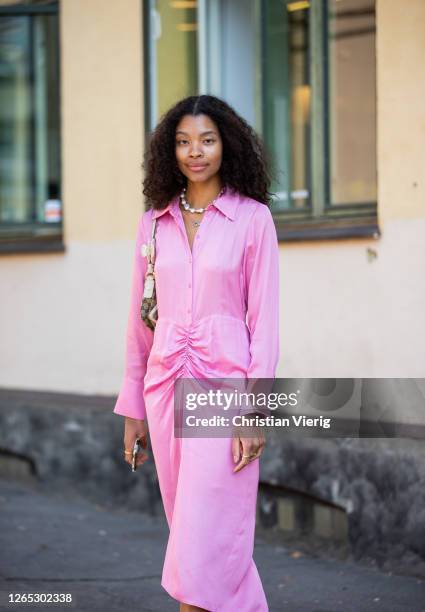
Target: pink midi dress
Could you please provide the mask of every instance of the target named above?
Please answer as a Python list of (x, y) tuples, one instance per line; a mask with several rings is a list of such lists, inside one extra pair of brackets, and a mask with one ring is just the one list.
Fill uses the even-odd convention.
[[(125, 374), (114, 412), (120, 415), (147, 420), (152, 451), (169, 532), (162, 574), (161, 585), (176, 600), (215, 612), (265, 612), (269, 609), (253, 554), (260, 458), (233, 474), (232, 438), (174, 437), (174, 382), (178, 377), (217, 378), (274, 378), (279, 357), (279, 285), (278, 243), (275, 225), (269, 208), (264, 204), (226, 188), (222, 196), (206, 209), (194, 239), (192, 253), (177, 195), (164, 210), (149, 209), (140, 217), (135, 247), (130, 307), (126, 340)], [(158, 319), (154, 334), (141, 320), (140, 311), (147, 260), (141, 253), (141, 246), (150, 240), (153, 218), (157, 219), (155, 260)]]

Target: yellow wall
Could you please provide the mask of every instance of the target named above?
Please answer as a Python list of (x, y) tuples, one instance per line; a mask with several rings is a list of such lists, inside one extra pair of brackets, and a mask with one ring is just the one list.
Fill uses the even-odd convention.
[(141, 0), (61, 0), (61, 13), (63, 168), (64, 179), (63, 192), (65, 227), (65, 240), (106, 240), (121, 237), (133, 237), (136, 219), (143, 209), (140, 166), (142, 162), (143, 131), (142, 29)]
[(378, 147), (379, 213), (383, 222), (390, 219), (425, 217), (425, 36), (425, 0), (377, 0), (377, 25)]

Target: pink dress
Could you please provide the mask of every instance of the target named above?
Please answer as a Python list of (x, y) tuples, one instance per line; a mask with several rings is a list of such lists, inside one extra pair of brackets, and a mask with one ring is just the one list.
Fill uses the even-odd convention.
[[(230, 438), (174, 438), (174, 380), (180, 377), (227, 378), (274, 378), (279, 356), (279, 287), (278, 242), (274, 223), (269, 207), (228, 189), (224, 193), (204, 214), (191, 250), (177, 196), (162, 210), (149, 209), (141, 217), (138, 227), (134, 258), (131, 300), (127, 332), (126, 362), (124, 380), (114, 409), (114, 413), (140, 419), (147, 418), (150, 440), (166, 517), (170, 531), (164, 562), (161, 584), (170, 595), (179, 601), (217, 612), (267, 612), (268, 606), (256, 565), (252, 557), (253, 549), (260, 459), (255, 460), (235, 474)], [(141, 256), (141, 245), (150, 239), (153, 217), (158, 219), (156, 231), (156, 285), (159, 317), (154, 334), (139, 318), (147, 258)]]

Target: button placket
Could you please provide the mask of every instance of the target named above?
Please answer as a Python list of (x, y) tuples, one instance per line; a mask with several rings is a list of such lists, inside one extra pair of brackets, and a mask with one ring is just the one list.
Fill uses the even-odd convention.
[(193, 255), (190, 259), (189, 281), (188, 284), (188, 303), (187, 314), (189, 315), (189, 319), (188, 323), (190, 327), (192, 321), (193, 293), (192, 289), (193, 281)]
[(210, 223), (212, 209), (208, 209), (204, 214), (204, 218), (199, 229), (197, 231), (192, 246), (192, 252), (190, 248), (189, 239), (185, 226), (182, 211), (178, 208), (177, 216), (174, 218), (182, 233), (188, 255), (188, 263), (190, 266), (190, 277), (191, 279), (188, 284), (188, 289), (190, 290), (190, 294), (188, 295), (189, 305), (186, 309), (187, 315), (189, 315), (188, 325), (192, 326), (193, 302), (194, 272), (193, 261), (195, 256), (195, 252), (198, 247), (201, 235), (200, 232), (202, 225)]

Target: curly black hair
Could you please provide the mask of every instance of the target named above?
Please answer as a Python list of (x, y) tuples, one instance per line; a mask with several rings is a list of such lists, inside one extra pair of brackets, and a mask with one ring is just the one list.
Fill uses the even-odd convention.
[(156, 209), (164, 209), (188, 181), (178, 167), (175, 152), (175, 134), (177, 126), (183, 116), (204, 114), (214, 121), (219, 130), (223, 145), (222, 159), (219, 172), (222, 183), (231, 189), (270, 206), (272, 193), (269, 191), (271, 176), (269, 168), (271, 164), (265, 147), (260, 137), (255, 131), (228, 103), (217, 97), (211, 95), (188, 96), (175, 104), (163, 115), (150, 137), (142, 166), (145, 170), (145, 177), (143, 183), (143, 192), (149, 205)]

